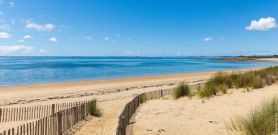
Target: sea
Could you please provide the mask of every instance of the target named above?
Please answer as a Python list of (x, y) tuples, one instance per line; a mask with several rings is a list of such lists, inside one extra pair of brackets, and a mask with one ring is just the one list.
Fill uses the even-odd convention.
[(18, 57), (12, 56), (2, 56), (0, 59), (0, 86), (15, 86), (22, 85), (41, 84), (48, 83), (69, 82), (91, 80), (98, 80), (119, 78), (132, 77), (138, 77), (159, 75), (176, 74), (199, 72), (224, 70), (248, 68), (264, 67), (277, 65), (277, 62), (257, 62), (253, 61), (229, 62), (220, 61), (218, 57), (207, 57), (201, 56), (197, 57), (72, 57), (36, 56), (22, 56)]

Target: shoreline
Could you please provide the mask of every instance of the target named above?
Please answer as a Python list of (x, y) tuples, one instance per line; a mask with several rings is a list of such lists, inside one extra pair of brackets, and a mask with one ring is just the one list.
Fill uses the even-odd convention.
[(4, 90), (8, 90), (23, 89), (31, 89), (45, 87), (50, 87), (54, 88), (59, 87), (65, 86), (63, 87), (78, 86), (90, 84), (98, 84), (117, 83), (121, 83), (124, 81), (144, 81), (148, 80), (167, 79), (173, 79), (177, 77), (181, 77), (185, 76), (202, 74), (203, 73), (207, 74), (207, 73), (226, 72), (231, 72), (235, 71), (238, 72), (250, 70), (255, 70), (264, 68), (268, 68), (266, 67), (257, 67), (255, 68), (246, 68), (232, 69), (216, 70), (210, 71), (206, 71), (183, 73), (179, 73), (156, 75), (134, 76), (136, 77), (124, 77), (108, 79), (91, 80), (87, 80), (59, 82), (39, 83), (19, 85), (4, 86), (0, 86), (0, 92)]

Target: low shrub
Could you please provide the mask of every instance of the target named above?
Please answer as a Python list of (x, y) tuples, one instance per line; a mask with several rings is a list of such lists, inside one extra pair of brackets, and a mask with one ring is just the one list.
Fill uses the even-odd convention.
[(177, 99), (184, 96), (190, 96), (191, 95), (191, 91), (189, 85), (185, 84), (181, 83), (183, 84), (179, 84), (173, 91), (172, 96), (173, 94), (174, 99)]

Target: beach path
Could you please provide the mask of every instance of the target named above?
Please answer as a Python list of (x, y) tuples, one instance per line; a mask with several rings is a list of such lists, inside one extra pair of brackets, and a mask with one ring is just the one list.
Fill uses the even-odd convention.
[(183, 98), (176, 100), (171, 99), (163, 100), (164, 99), (157, 100), (153, 100), (146, 103), (139, 107), (136, 113), (130, 123), (134, 123), (128, 127), (129, 135), (158, 135), (156, 134), (165, 135), (218, 135), (241, 134), (238, 132), (232, 132), (227, 130), (226, 126), (229, 125), (231, 119), (237, 116), (243, 116), (247, 114), (252, 108), (257, 107), (261, 104), (261, 102), (275, 96), (278, 96), (278, 88), (277, 84), (260, 89), (257, 89), (250, 92), (243, 92), (243, 89), (233, 90), (233, 93), (229, 95), (216, 96), (209, 99), (203, 100), (193, 96), (193, 99)]

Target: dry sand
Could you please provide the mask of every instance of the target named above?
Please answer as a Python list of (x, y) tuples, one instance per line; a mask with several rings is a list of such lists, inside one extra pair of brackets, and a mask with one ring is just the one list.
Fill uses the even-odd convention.
[[(186, 82), (190, 84), (199, 83), (206, 81), (210, 77), (216, 72), (204, 72), (202, 73), (196, 73), (184, 74), (170, 75), (156, 76), (146, 77), (128, 78), (109, 80), (93, 81), (89, 81), (66, 83), (45, 84), (39, 85), (24, 86), (8, 87), (4, 87), (0, 88), (0, 105), (8, 107), (19, 106), (27, 106), (48, 104), (69, 102), (76, 101), (93, 99), (93, 98), (97, 99), (100, 105), (103, 115), (101, 118), (94, 118), (91, 120), (85, 122), (85, 123), (77, 133), (79, 135), (95, 134), (100, 135), (114, 135), (116, 129), (118, 118), (125, 104), (129, 102), (135, 95), (144, 92), (165, 89), (170, 89), (175, 87), (178, 83), (182, 82)], [(13, 123), (0, 123), (0, 130), (3, 125), (6, 127), (13, 126)], [(245, 71), (250, 69), (244, 69), (242, 70), (236, 70), (239, 71)]]
[(183, 98), (177, 100), (169, 99), (152, 100), (140, 106), (137, 111), (130, 123), (134, 123), (128, 127), (129, 135), (232, 135), (236, 135), (241, 133), (238, 132), (227, 130), (226, 126), (229, 125), (231, 118), (235, 118), (237, 116), (243, 116), (247, 114), (250, 110), (258, 105), (263, 101), (274, 96), (278, 96), (278, 84), (273, 85), (261, 89), (257, 89), (250, 92), (243, 92), (243, 89), (233, 90), (233, 93), (229, 95), (216, 96), (205, 100), (194, 97), (193, 99)]

